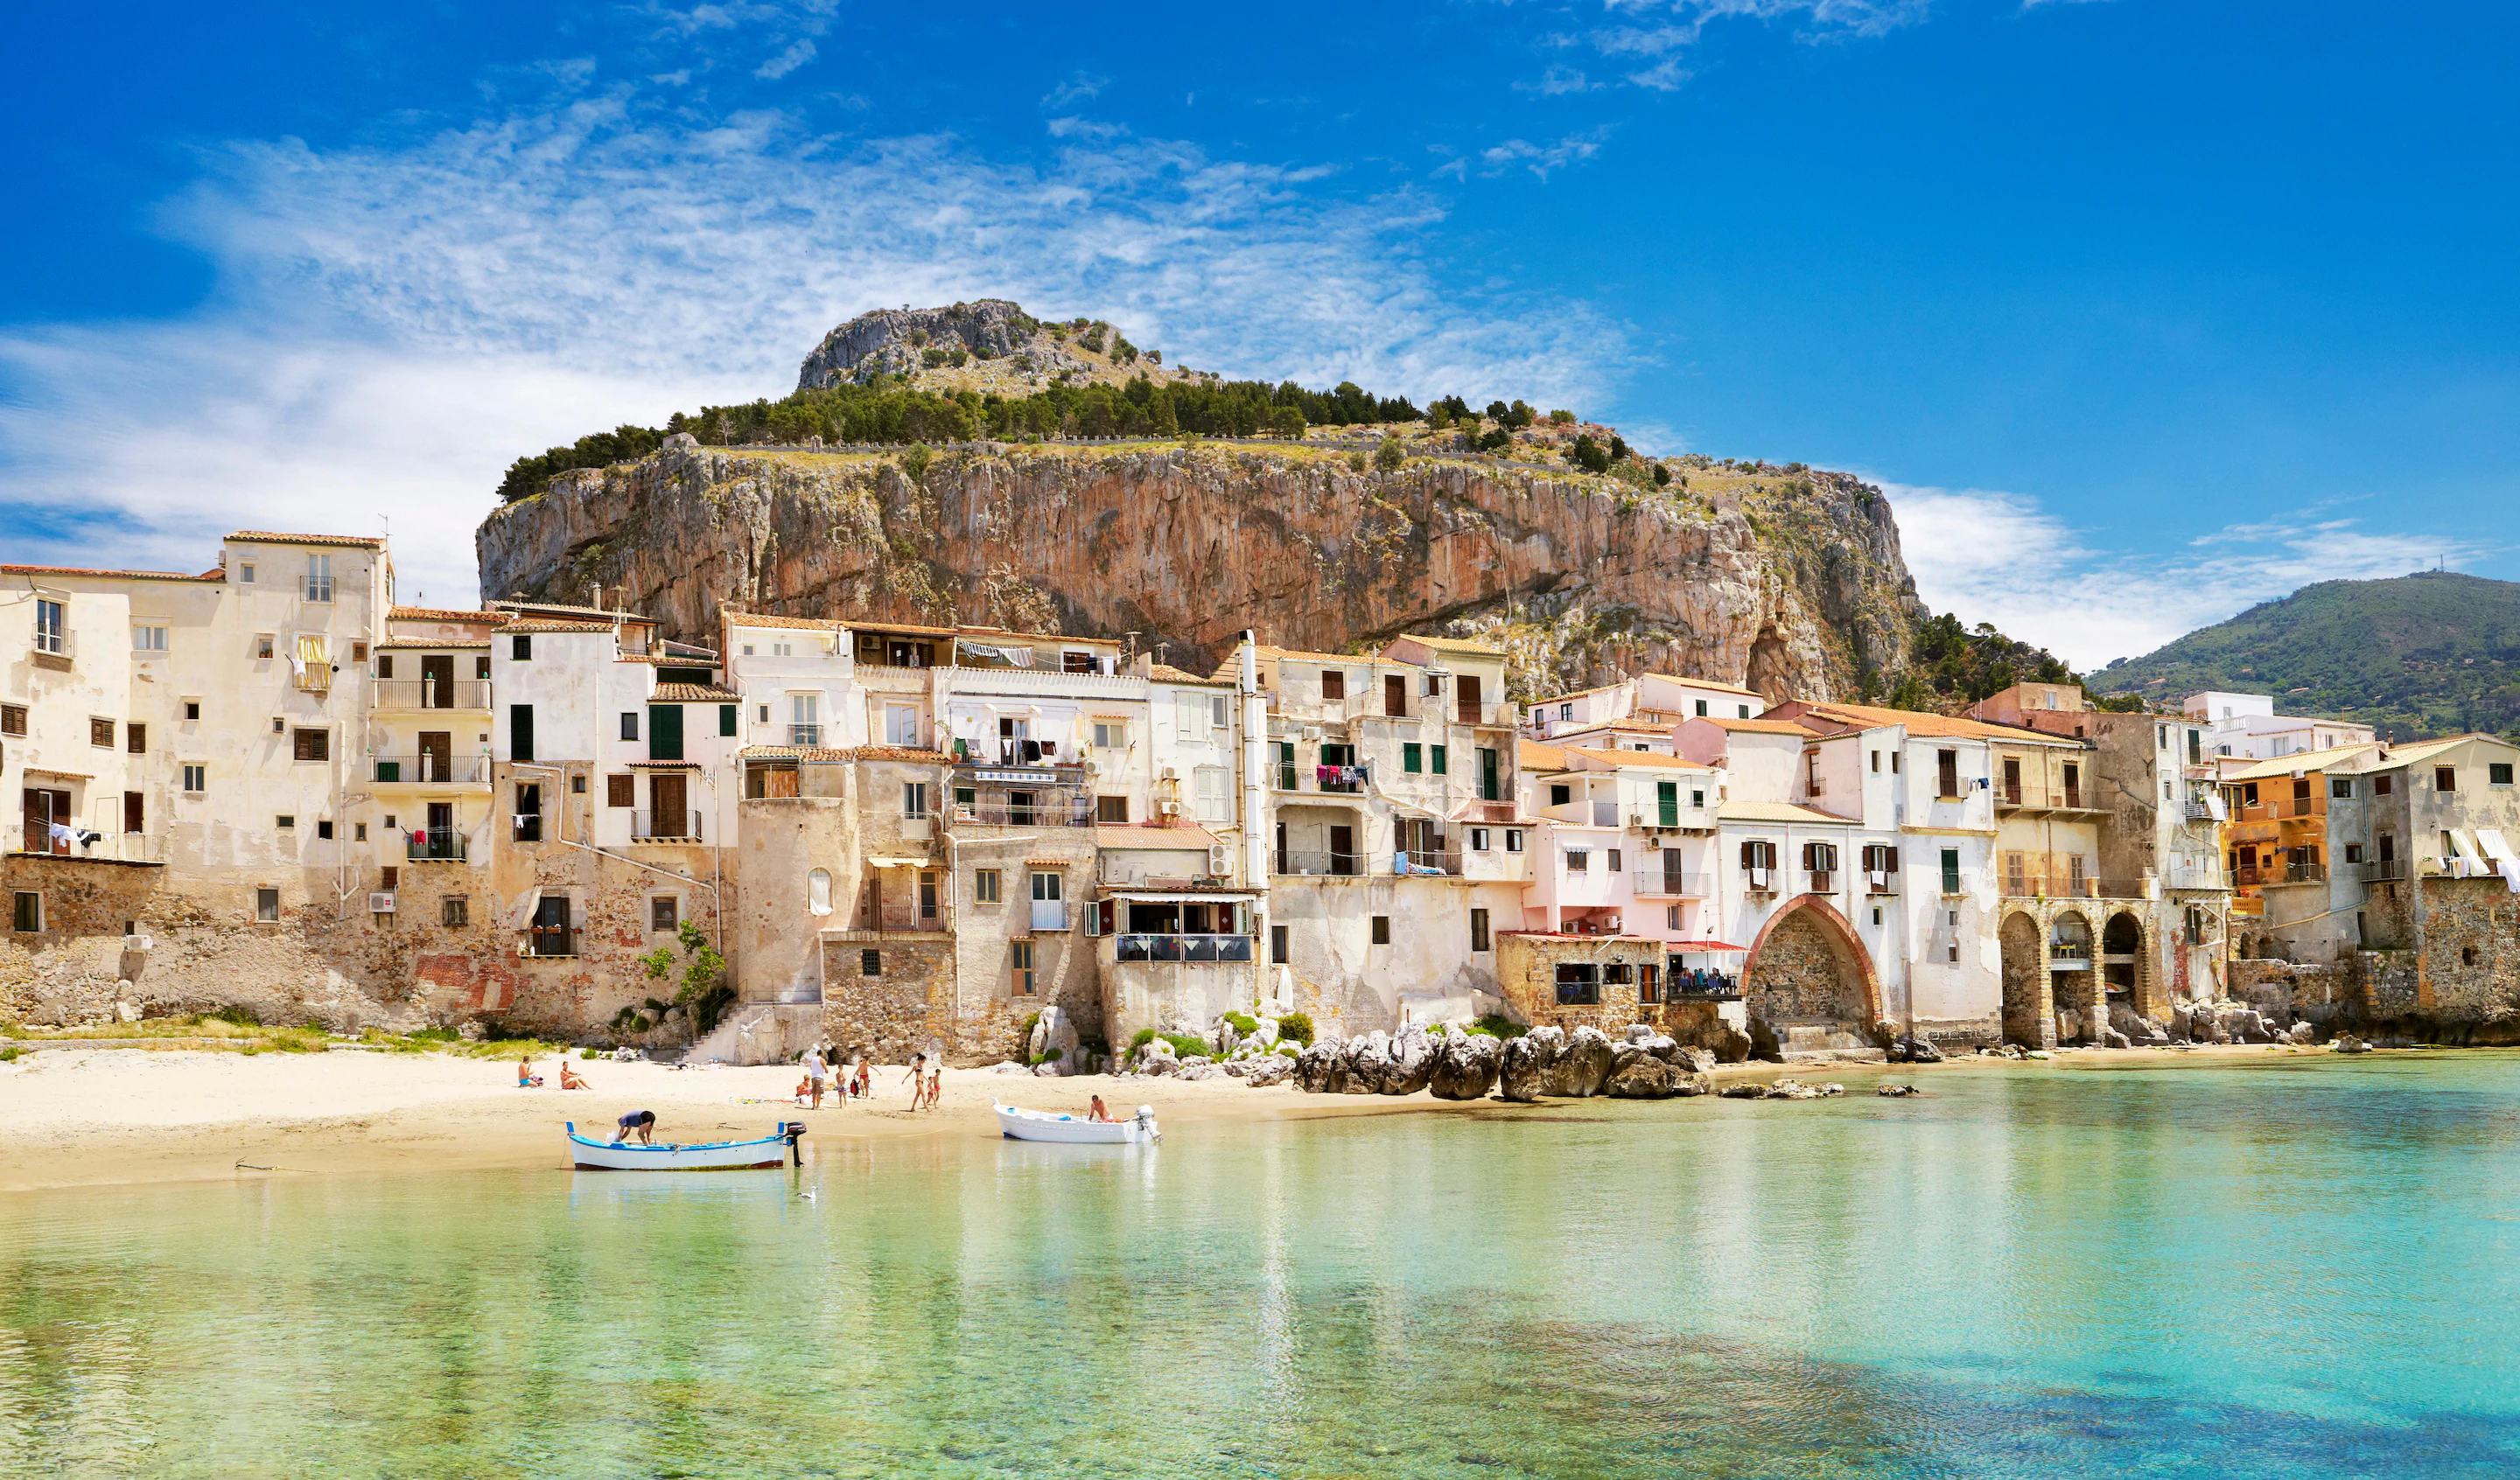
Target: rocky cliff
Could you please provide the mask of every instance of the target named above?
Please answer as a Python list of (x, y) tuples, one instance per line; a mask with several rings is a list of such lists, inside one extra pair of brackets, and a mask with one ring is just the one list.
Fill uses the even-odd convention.
[[(1848, 475), (1704, 463), (1664, 488), (1568, 470), (1517, 466), (1426, 439), (1396, 469), (1309, 444), (982, 444), (880, 454), (703, 448), (679, 439), (644, 459), (557, 475), (545, 491), (496, 511), (476, 534), (483, 596), (585, 600), (591, 591), (658, 617), (671, 636), (713, 643), (718, 601), (780, 614), (994, 624), (1021, 630), (1125, 635), (1196, 671), (1220, 660), (1245, 627), (1283, 647), (1341, 651), (1405, 631), (1491, 634), (1509, 645), (1519, 697), (1604, 681), (1640, 667), (1743, 682), (1769, 695), (1848, 696), (1886, 686), (1908, 667), (1919, 607), (1880, 491)], [(883, 346), (826, 341), (824, 374), (841, 374)]]

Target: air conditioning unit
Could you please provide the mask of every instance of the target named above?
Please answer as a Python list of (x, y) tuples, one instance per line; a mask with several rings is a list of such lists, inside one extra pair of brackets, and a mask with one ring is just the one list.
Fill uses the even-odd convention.
[(378, 891), (369, 893), (369, 909), (372, 914), (390, 914), (396, 911), (396, 895), (389, 891)]
[(1167, 800), (1157, 802), (1157, 809), (1161, 815), (1169, 817), (1179, 815), (1181, 804), (1176, 800)]
[(1319, 725), (1304, 726), (1300, 732), (1302, 740), (1309, 742), (1317, 742), (1322, 739), (1323, 731)]
[(1223, 878), (1230, 871), (1230, 849), (1227, 845), (1219, 844), (1209, 848), (1209, 872), (1212, 876)]

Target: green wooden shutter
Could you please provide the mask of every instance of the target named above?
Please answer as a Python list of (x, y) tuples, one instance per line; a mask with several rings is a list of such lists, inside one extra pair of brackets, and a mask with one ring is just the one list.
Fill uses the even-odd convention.
[(1678, 824), (1678, 787), (1675, 782), (1656, 783), (1657, 801), (1659, 812), (1659, 826), (1675, 828)]
[(680, 760), (684, 758), (683, 707), (679, 704), (655, 704), (650, 706), (650, 759), (654, 760)]
[(718, 734), (722, 737), (730, 738), (738, 736), (738, 706), (733, 704), (721, 704), (719, 708), (719, 727)]

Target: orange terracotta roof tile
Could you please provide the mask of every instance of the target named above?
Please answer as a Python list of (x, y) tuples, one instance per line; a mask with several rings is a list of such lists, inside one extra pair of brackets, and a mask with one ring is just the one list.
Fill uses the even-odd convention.
[(226, 538), (230, 541), (246, 541), (336, 547), (382, 549), (385, 543), (382, 538), (251, 530), (231, 532)]
[(101, 578), (202, 582), (224, 580), (224, 571), (213, 571), (195, 574), (147, 570), (14, 564), (0, 564), (0, 574), (50, 575)]

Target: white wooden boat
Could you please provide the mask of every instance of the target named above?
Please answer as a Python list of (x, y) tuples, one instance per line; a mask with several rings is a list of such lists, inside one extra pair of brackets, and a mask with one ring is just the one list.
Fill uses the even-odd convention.
[(1160, 1136), (1150, 1106), (1142, 1105), (1130, 1119), (1113, 1122), (1097, 1122), (1079, 1116), (994, 1105), (1005, 1138), (1026, 1141), (1074, 1144), (1154, 1143)]
[(779, 1168), (797, 1155), (794, 1145), (806, 1127), (800, 1122), (783, 1122), (767, 1137), (746, 1141), (685, 1144), (643, 1144), (634, 1140), (617, 1143), (590, 1138), (576, 1132), (573, 1121), (565, 1126), (576, 1170), (698, 1171)]

